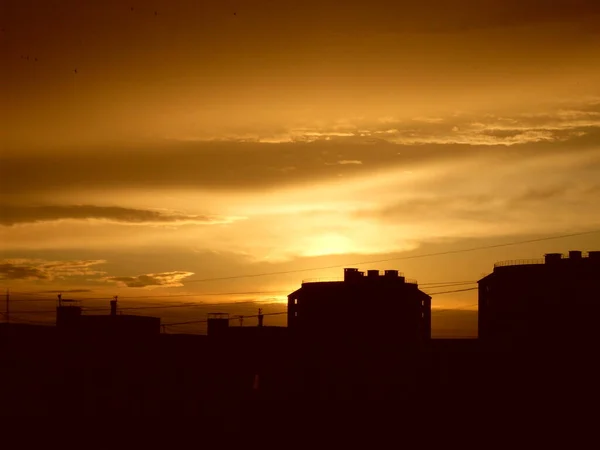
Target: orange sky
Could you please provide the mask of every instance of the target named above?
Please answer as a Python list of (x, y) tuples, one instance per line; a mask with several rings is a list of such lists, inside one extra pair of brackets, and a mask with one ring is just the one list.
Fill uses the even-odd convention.
[[(108, 1), (101, 2), (4, 0), (0, 17), (1, 228), (3, 286), (23, 292), (77, 289), (92, 297), (187, 294), (183, 299), (223, 302), (284, 297), (308, 277), (340, 276), (342, 267), (359, 262), (388, 259), (531, 239), (548, 235), (600, 229), (600, 6), (595, 0), (422, 1), (400, 6), (390, 1), (344, 3), (328, 1)], [(442, 256), (358, 265), (362, 268), (398, 269), (421, 283), (477, 280), (500, 259), (536, 258), (553, 251), (600, 249), (600, 233), (574, 238)], [(434, 307), (470, 308), (476, 301), (476, 291), (434, 296)], [(190, 280), (284, 271), (290, 274), (195, 283)], [(206, 293), (269, 292), (236, 296), (200, 297)], [(177, 317), (200, 317), (205, 313), (181, 310)], [(295, 273), (299, 269), (340, 266), (336, 268)]]

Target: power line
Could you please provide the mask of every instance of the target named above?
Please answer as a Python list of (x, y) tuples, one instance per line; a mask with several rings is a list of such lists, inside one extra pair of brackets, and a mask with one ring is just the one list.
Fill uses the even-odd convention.
[(444, 282), (440, 282), (420, 283), (418, 284), (420, 287), (427, 286), (435, 287), (439, 285), (454, 285), (469, 284), (473, 284), (478, 282), (476, 281), (446, 281)]
[[(214, 306), (225, 307), (248, 304), (263, 304), (274, 303), (267, 300), (259, 301), (261, 300), (250, 300), (246, 301), (229, 302), (211, 303), (178, 303), (180, 304), (165, 303), (149, 306), (118, 307), (120, 311), (127, 310), (163, 309), (178, 308), (212, 307)], [(38, 314), (55, 313), (55, 309), (49, 310), (46, 309), (42, 310), (20, 310), (14, 312), (21, 314)], [(94, 308), (82, 307), (83, 312), (91, 312), (110, 311), (110, 308)]]
[(593, 230), (591, 231), (573, 233), (519, 241), (507, 243), (482, 246), (463, 249), (408, 256), (358, 262), (340, 265), (336, 265), (292, 270), (243, 275), (223, 277), (208, 278), (193, 280), (183, 280), (184, 283), (191, 283), (217, 281), (246, 278), (260, 277), (265, 276), (291, 274), (311, 271), (332, 269), (394, 261), (414, 259), (462, 253), (481, 250), (525, 244), (585, 235), (599, 233), (600, 230)]
[[(175, 326), (193, 324), (207, 323), (209, 319), (200, 319), (198, 320), (194, 320), (182, 322), (168, 323), (162, 325), (166, 327), (169, 326)], [(477, 302), (476, 304), (464, 305), (466, 306), (455, 308), (450, 308), (438, 310), (432, 310), (431, 313), (434, 314), (450, 311), (467, 309), (474, 306), (478, 306)], [(272, 315), (280, 315), (287, 314), (289, 311), (284, 311), (282, 312), (270, 313), (266, 313), (262, 314), (263, 316)], [(243, 318), (253, 318), (258, 317), (258, 315), (244, 315)], [(234, 320), (238, 319), (238, 316), (228, 318), (228, 320)]]
[[(200, 323), (207, 323), (207, 318), (202, 320), (198, 320), (182, 322), (178, 323), (164, 324), (166, 326), (178, 325)], [(464, 289), (448, 291), (439, 292), (428, 294), (431, 295), (437, 295), (457, 292), (461, 292), (474, 290), (479, 288), (467, 288), (469, 289)], [(458, 309), (464, 309), (465, 307), (461, 308), (454, 308), (442, 310), (432, 310), (432, 314), (435, 312), (441, 312), (449, 310)], [(274, 315), (287, 314), (287, 311), (283, 312), (262, 314), (265, 315)], [(246, 318), (258, 317), (258, 315), (251, 315), (249, 316), (243, 316)], [(472, 305), (467, 305), (466, 307), (477, 306), (477, 304)], [(230, 317), (229, 320), (233, 320)]]
[[(48, 296), (62, 294), (77, 294), (78, 292), (61, 291), (51, 292), (47, 292), (41, 291), (33, 292), (13, 291), (11, 292), (16, 293), (22, 295), (37, 295)], [(103, 299), (105, 297), (89, 297), (92, 298), (101, 298)]]
[(430, 286), (425, 286), (427, 287), (419, 286), (419, 287), (426, 292), (427, 292), (428, 289), (449, 288), (453, 288), (468, 285), (472, 285), (477, 283), (478, 282), (474, 282), (472, 283), (463, 283), (449, 284)]
[[(253, 295), (278, 294), (287, 293), (289, 290), (279, 290), (275, 291), (253, 291), (219, 292), (188, 294), (183, 294), (136, 296), (119, 296), (120, 299), (127, 299), (131, 300), (160, 298), (161, 299), (193, 297), (235, 295)], [(426, 283), (419, 284), (420, 287), (429, 287), (433, 288), (440, 287), (448, 287), (469, 284), (473, 284), (478, 283), (475, 281), (450, 281), (446, 282)], [(56, 300), (51, 298), (46, 298), (42, 299), (17, 299), (12, 301), (18, 303), (33, 302), (31, 303), (48, 302), (56, 302)], [(112, 297), (78, 297), (74, 300), (110, 300)], [(12, 291), (13, 294), (26, 295), (42, 295), (41, 293), (29, 292)], [(160, 305), (165, 304), (162, 302), (157, 304)]]
[[(475, 247), (464, 249), (453, 250), (416, 255), (365, 261), (338, 265), (326, 266), (311, 268), (253, 274), (208, 278), (193, 280), (182, 280), (186, 283), (190, 283), (218, 281), (247, 278), (252, 278), (265, 276), (289, 274), (320, 270), (324, 270), (352, 266), (366, 265), (378, 263), (423, 258), (435, 256), (441, 256), (504, 247), (566, 238), (599, 233), (600, 230), (591, 230), (589, 231), (558, 235), (499, 244)], [(19, 293), (22, 295), (41, 295), (45, 293)], [(180, 296), (188, 295), (191, 296), (196, 294), (180, 294)], [(107, 298), (97, 298), (93, 297), (88, 299), (105, 299)], [(147, 296), (144, 298), (151, 298), (151, 296)], [(225, 295), (235, 295), (233, 294), (222, 294)], [(422, 284), (423, 287), (428, 284)]]
[(470, 308), (474, 306), (479, 306), (478, 303), (474, 303), (474, 304), (465, 305), (461, 307), (453, 308), (449, 308), (436, 310), (432, 310), (432, 315), (435, 311), (435, 313), (449, 312), (448, 311), (462, 310)]
[[(20, 302), (39, 302), (50, 301), (55, 302), (58, 300), (54, 298), (43, 298), (41, 299), (19, 299), (15, 301)], [(109, 300), (113, 297), (78, 297), (74, 300)], [(13, 294), (22, 295), (44, 295), (47, 297), (49, 296), (47, 294), (29, 293), (24, 292), (12, 291)]]
[[(159, 298), (163, 299), (189, 297), (217, 296), (230, 295), (248, 295), (271, 294), (289, 292), (288, 291), (259, 291), (237, 292), (206, 293), (192, 294), (164, 295), (151, 296), (119, 297), (121, 299), (128, 299), (133, 302), (139, 299)], [(217, 303), (187, 303), (179, 305), (174, 305), (169, 302), (157, 302), (151, 305), (131, 307), (122, 307), (121, 310), (144, 309), (158, 309), (168, 307), (202, 306), (251, 303), (270, 303), (270, 299), (264, 300), (252, 300), (235, 302)], [(29, 303), (56, 302), (56, 299), (16, 299), (12, 303)], [(477, 283), (475, 282), (446, 282), (449, 284), (432, 285), (429, 287), (436, 288), (451, 287)], [(110, 300), (111, 298), (107, 297), (105, 298), (77, 298), (74, 300)], [(108, 308), (94, 308), (92, 309), (83, 307), (87, 311), (97, 311), (108, 310)], [(428, 283), (420, 286), (428, 286)]]
[[(288, 292), (288, 290), (274, 290), (270, 291), (248, 291), (205, 293), (183, 294), (146, 295), (144, 296), (125, 296), (119, 295), (119, 298), (132, 299), (163, 298), (185, 297), (202, 296), (233, 295), (260, 294), (272, 294)], [(476, 281), (441, 281), (439, 282), (435, 282), (419, 283), (419, 286), (429, 286), (445, 284), (451, 285), (458, 284), (469, 284), (478, 282)], [(47, 297), (53, 294), (57, 294), (61, 292), (33, 292), (11, 291), (12, 294), (16, 294), (28, 296), (43, 296)], [(77, 297), (77, 300), (109, 300), (113, 297)], [(20, 302), (27, 301), (57, 301), (51, 298), (47, 298), (45, 299), (33, 299), (31, 300), (19, 299)], [(65, 291), (64, 293), (70, 294)]]
[[(185, 325), (207, 323), (209, 319), (199, 319), (197, 320), (193, 320), (181, 322), (166, 323), (160, 325), (164, 327)], [(478, 305), (477, 303), (455, 308), (434, 309), (430, 312), (433, 314), (437, 314), (445, 312), (466, 309)], [(18, 322), (45, 325), (49, 322), (34, 321), (17, 317)], [(284, 311), (271, 313), (263, 313), (262, 316), (268, 316), (283, 315), (288, 313), (288, 310)], [(431, 295), (442, 294), (454, 292), (460, 292), (464, 290), (460, 290), (456, 291), (449, 291), (430, 294)], [(244, 318), (256, 318), (260, 315), (243, 315)], [(228, 320), (237, 320), (240, 316), (235, 314), (235, 316), (228, 318)], [(55, 312), (53, 311), (31, 311), (31, 313), (50, 312)], [(25, 313), (29, 313), (30, 311), (17, 311), (20, 314)], [(197, 304), (192, 306), (198, 306)]]
[[(200, 320), (195, 320), (183, 322), (171, 323), (164, 324), (164, 326), (173, 326), (190, 324), (207, 323), (209, 319), (204, 319)], [(282, 311), (284, 312), (267, 313), (263, 313), (262, 316), (282, 315), (288, 313), (288, 311)], [(260, 316), (258, 315), (243, 315), (244, 318), (254, 318)], [(240, 317), (236, 315), (237, 316), (231, 317), (229, 317), (228, 320), (236, 320)]]
[[(269, 303), (271, 302), (265, 301), (250, 300), (248, 301), (233, 302), (213, 303), (193, 303), (179, 304), (175, 305), (169, 304), (150, 306), (124, 307), (120, 307), (119, 310), (133, 310), (156, 309), (181, 308), (203, 307), (218, 306), (241, 305), (246, 304)], [(108, 311), (110, 308), (84, 308), (84, 311)]]
[[(275, 294), (287, 293), (289, 290), (275, 290), (271, 291), (254, 291), (220, 292), (185, 294), (172, 294), (158, 295), (136, 296), (123, 296), (119, 295), (119, 299), (132, 299), (130, 300), (159, 298), (164, 299), (172, 298), (191, 297), (213, 296), (234, 295), (252, 295)], [(56, 301), (55, 299), (48, 298), (44, 299), (20, 299), (16, 302), (33, 302)], [(77, 297), (76, 300), (108, 300), (113, 299), (110, 297)], [(13, 291), (12, 294), (27, 295), (40, 295), (42, 294), (34, 293), (17, 292)]]
[[(218, 303), (193, 303), (175, 304), (177, 305), (170, 304), (151, 306), (121, 307), (119, 310), (134, 310), (157, 309), (186, 308), (205, 307), (216, 306), (223, 307), (246, 304), (267, 303), (266, 301), (261, 302), (254, 300), (249, 301)], [(444, 294), (477, 290), (478, 286), (473, 288), (457, 289), (453, 290), (429, 293), (430, 296)], [(15, 311), (18, 313), (37, 314), (36, 313), (44, 314), (42, 313), (51, 313), (56, 312), (53, 310), (34, 310), (30, 311)], [(88, 312), (108, 311), (110, 308), (83, 308), (83, 311)]]
[(476, 290), (479, 288), (477, 287), (473, 287), (475, 288), (468, 288), (456, 290), (445, 291), (439, 292), (429, 293), (427, 294), (431, 296), (434, 295), (445, 294), (449, 293), (462, 292)]

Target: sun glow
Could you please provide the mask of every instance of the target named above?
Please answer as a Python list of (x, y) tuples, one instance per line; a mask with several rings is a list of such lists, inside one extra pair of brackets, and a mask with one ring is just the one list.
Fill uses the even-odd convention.
[(302, 255), (310, 257), (317, 256), (343, 254), (351, 254), (355, 249), (354, 242), (349, 237), (334, 233), (320, 234), (322, 235), (311, 236), (306, 239), (306, 248)]

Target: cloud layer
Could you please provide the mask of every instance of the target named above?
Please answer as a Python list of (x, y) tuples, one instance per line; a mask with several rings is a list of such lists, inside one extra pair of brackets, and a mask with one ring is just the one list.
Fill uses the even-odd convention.
[(31, 259), (21, 258), (19, 259), (5, 259), (0, 262), (0, 279), (7, 280), (38, 280), (53, 281), (59, 279), (67, 279), (71, 277), (90, 276), (96, 276), (105, 274), (105, 272), (96, 270), (94, 266), (105, 264), (106, 260), (87, 260), (65, 261), (48, 261), (40, 259)]
[[(446, 117), (399, 119), (392, 117), (341, 119), (335, 122), (314, 124), (300, 129), (279, 130), (279, 144), (261, 142), (276, 138), (266, 133), (240, 139), (235, 136), (215, 139), (209, 136), (199, 136), (188, 142), (174, 140), (158, 141), (141, 148), (137, 146), (116, 146), (101, 152), (81, 152), (64, 155), (39, 155), (34, 158), (15, 154), (2, 158), (2, 189), (5, 197), (33, 194), (40, 198), (58, 192), (76, 193), (92, 189), (199, 189), (225, 191), (264, 190), (309, 183), (334, 177), (362, 175), (385, 168), (411, 165), (436, 160), (447, 160), (494, 151), (507, 153), (517, 149), (525, 154), (583, 151), (595, 147), (600, 137), (600, 99), (593, 99), (557, 105), (552, 109), (537, 112), (472, 114), (460, 113)], [(46, 206), (33, 208), (5, 207), (4, 224), (22, 221), (64, 218), (96, 218), (131, 223), (151, 222), (156, 223), (210, 223), (226, 221), (230, 219), (200, 215), (193, 216), (143, 209), (80, 205), (76, 206)], [(61, 164), (55, 164), (57, 156), (61, 158)]]
[(154, 273), (152, 274), (145, 274), (136, 276), (114, 277), (108, 277), (104, 278), (105, 281), (117, 283), (117, 285), (135, 288), (148, 287), (179, 287), (184, 285), (180, 282), (190, 276), (194, 275), (194, 272), (171, 271), (173, 272)]
[(189, 224), (204, 224), (227, 223), (233, 219), (206, 216), (188, 215), (168, 213), (159, 211), (110, 206), (78, 205), (56, 205), (34, 206), (0, 205), (1, 214), (0, 219), (0, 225), (11, 226), (17, 224), (22, 224), (63, 220), (84, 220), (93, 219), (126, 224), (170, 224), (174, 225)]

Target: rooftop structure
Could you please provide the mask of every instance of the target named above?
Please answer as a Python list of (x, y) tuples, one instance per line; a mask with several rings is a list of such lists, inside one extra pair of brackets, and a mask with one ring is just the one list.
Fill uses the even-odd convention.
[(117, 314), (117, 297), (110, 302), (110, 314), (104, 315), (85, 315), (79, 302), (63, 299), (59, 293), (56, 314), (56, 325), (58, 330), (65, 335), (73, 337), (100, 338), (122, 337), (135, 338), (142, 338), (160, 335), (160, 318), (134, 315)]

